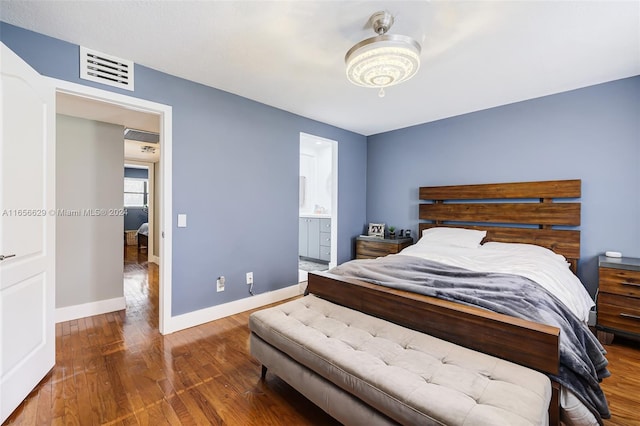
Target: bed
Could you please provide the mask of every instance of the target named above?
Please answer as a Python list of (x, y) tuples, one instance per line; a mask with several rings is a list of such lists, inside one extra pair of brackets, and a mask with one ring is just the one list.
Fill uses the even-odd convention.
[(147, 223), (143, 223), (139, 228), (137, 231), (137, 241), (138, 251), (139, 251), (143, 248), (148, 249), (148, 242), (149, 224)]
[[(550, 409), (550, 424), (602, 425), (602, 419), (610, 416), (607, 405), (598, 383), (608, 375), (605, 351), (586, 326), (589, 310), (593, 302), (575, 275), (580, 252), (580, 231), (572, 228), (580, 226), (580, 211), (581, 181), (576, 180), (432, 187), (420, 187), (419, 230), (438, 244), (460, 230), (462, 234), (481, 232), (482, 245), (445, 250), (421, 241), (398, 254), (375, 260), (360, 260), (348, 262), (326, 273), (309, 273), (307, 292), (324, 299), (428, 334), (444, 340), (520, 364), (545, 373), (554, 380), (554, 394)], [(485, 297), (476, 297), (474, 301), (446, 293), (459, 290), (455, 284), (447, 290), (416, 290), (414, 279), (418, 272), (402, 275), (408, 270), (407, 259), (417, 269), (429, 267), (445, 269), (445, 274), (459, 274), (475, 268), (484, 274), (493, 272), (482, 270), (484, 262), (488, 257), (495, 257), (515, 246), (522, 249), (520, 255), (525, 260), (540, 257), (539, 262), (529, 265), (529, 276), (524, 275), (525, 294), (530, 291), (529, 282), (537, 280), (541, 274), (551, 278), (568, 273), (572, 278), (567, 291), (560, 284), (557, 295), (545, 287), (542, 292), (551, 294), (551, 309), (561, 312), (551, 319), (544, 314), (525, 315), (502, 309), (500, 299), (484, 304)], [(588, 371), (580, 372), (579, 384), (574, 384), (574, 361)], [(507, 264), (498, 274), (522, 277)], [(555, 265), (548, 271), (539, 263)], [(509, 293), (505, 287), (497, 294)]]

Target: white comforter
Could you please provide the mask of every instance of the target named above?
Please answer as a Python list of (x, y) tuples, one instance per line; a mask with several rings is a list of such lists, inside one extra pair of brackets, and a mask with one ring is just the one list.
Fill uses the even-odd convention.
[(414, 256), (479, 272), (491, 272), (506, 273), (524, 276), (536, 282), (558, 298), (581, 320), (587, 323), (590, 309), (594, 306), (594, 302), (579, 279), (572, 273), (565, 258), (541, 247), (529, 245), (500, 243), (486, 243), (479, 248), (467, 248), (439, 245), (423, 245), (419, 243), (406, 248), (399, 254)]
[(138, 234), (147, 235), (148, 237), (149, 229), (149, 224), (147, 223), (143, 223), (140, 227), (137, 232)]
[[(398, 254), (418, 257), (479, 272), (495, 272), (521, 275), (534, 281), (554, 295), (574, 313), (581, 320), (587, 324), (590, 310), (595, 304), (580, 281), (569, 268), (569, 264), (564, 257), (541, 247), (523, 244), (503, 243), (486, 243), (478, 248), (466, 248), (443, 245), (421, 244), (417, 243), (404, 249)], [(562, 424), (568, 426), (587, 426), (598, 425), (598, 421), (573, 393), (563, 386), (561, 390)]]

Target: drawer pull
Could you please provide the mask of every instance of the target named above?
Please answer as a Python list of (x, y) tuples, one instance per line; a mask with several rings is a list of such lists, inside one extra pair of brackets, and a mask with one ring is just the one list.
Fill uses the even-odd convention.
[(620, 283), (623, 285), (636, 287), (640, 287), (640, 284), (637, 283), (625, 282)]
[(629, 314), (623, 313), (619, 313), (620, 317), (627, 318), (631, 319), (640, 320), (640, 316), (636, 315)]

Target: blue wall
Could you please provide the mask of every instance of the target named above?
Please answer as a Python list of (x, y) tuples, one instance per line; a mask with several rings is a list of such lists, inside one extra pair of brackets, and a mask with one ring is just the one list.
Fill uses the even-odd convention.
[[(256, 293), (274, 290), (297, 283), (299, 133), (303, 132), (338, 141), (338, 262), (349, 260), (353, 254), (353, 237), (361, 233), (366, 214), (366, 137), (308, 119), (228, 93), (140, 66), (135, 66), (135, 92), (112, 88), (79, 79), (79, 46), (68, 43), (0, 22), (0, 36), (3, 42), (39, 72), (48, 76), (173, 106), (173, 237), (172, 314), (176, 315), (247, 297), (245, 272), (254, 271)], [(219, 275), (225, 275), (227, 284), (224, 292), (216, 293), (215, 282)], [(177, 213), (188, 214), (188, 228), (176, 228)]]
[(124, 231), (133, 230), (138, 230), (140, 226), (144, 223), (148, 222), (148, 212), (140, 207), (127, 207), (127, 212), (124, 218)]
[(418, 191), (419, 186), (565, 179), (582, 179), (582, 208), (580, 277), (593, 296), (597, 287), (597, 255), (607, 250), (618, 250), (629, 256), (640, 256), (640, 76), (504, 106), (368, 137), (367, 219), (371, 222), (380, 221), (401, 228), (410, 228), (417, 233)]
[[(619, 250), (629, 256), (640, 256), (640, 170), (640, 76), (460, 116), (377, 135), (365, 137), (192, 82), (136, 65), (136, 89), (134, 93), (78, 79), (78, 46), (0, 23), (1, 39), (42, 74), (173, 106), (173, 214), (188, 213), (189, 228), (174, 228), (173, 315), (246, 297), (245, 272), (254, 271), (258, 293), (284, 287), (297, 281), (297, 243), (299, 131), (339, 141), (339, 198), (338, 263), (353, 257), (353, 240), (368, 222), (381, 222), (417, 232), (418, 187), (428, 185), (482, 183), (555, 179), (582, 179), (582, 252), (579, 275), (593, 295), (597, 284), (597, 255), (606, 250)], [(228, 284), (225, 293), (215, 293), (215, 277), (225, 274)]]

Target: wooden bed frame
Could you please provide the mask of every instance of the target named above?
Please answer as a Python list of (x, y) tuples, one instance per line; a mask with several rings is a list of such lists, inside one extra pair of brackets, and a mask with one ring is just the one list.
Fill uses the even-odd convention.
[(138, 233), (137, 236), (137, 243), (138, 251), (141, 251), (142, 247), (148, 250), (148, 236), (143, 234)]
[[(520, 364), (548, 374), (557, 375), (559, 368), (559, 329), (465, 305), (324, 273), (309, 273), (307, 290), (316, 296), (466, 347)], [(420, 236), (424, 229), (436, 226), (461, 227), (487, 230), (486, 241), (530, 243), (545, 247), (565, 256), (576, 273), (580, 250), (580, 230), (555, 229), (553, 225), (568, 226), (580, 226), (580, 204), (575, 202), (553, 202), (558, 198), (579, 198), (581, 194), (581, 180), (552, 181), (452, 186), (420, 187), (420, 200), (428, 201), (419, 206), (419, 218), (428, 222), (419, 224)], [(552, 399), (549, 410), (549, 421), (552, 426), (560, 423), (559, 384), (554, 382)]]

